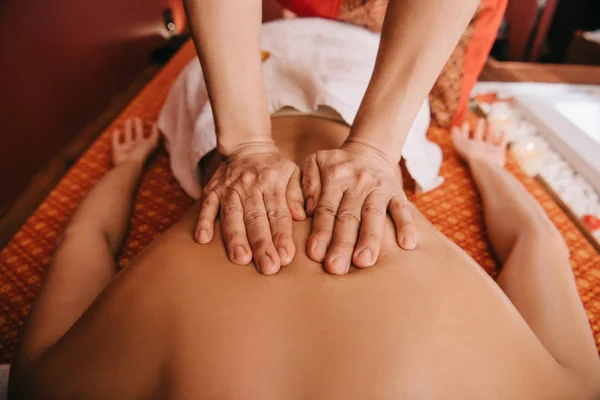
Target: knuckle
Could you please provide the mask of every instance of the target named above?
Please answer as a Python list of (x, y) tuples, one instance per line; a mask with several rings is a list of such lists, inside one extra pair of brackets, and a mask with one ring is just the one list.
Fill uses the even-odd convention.
[(405, 209), (408, 207), (408, 203), (406, 199), (402, 198), (396, 198), (396, 200), (392, 200), (390, 203), (390, 209), (394, 211), (400, 211)]
[(404, 219), (400, 222), (400, 226), (404, 229), (412, 229), (413, 222), (412, 219)]
[(337, 213), (336, 218), (337, 222), (354, 224), (355, 225), (359, 225), (361, 220), (362, 219), (353, 212), (349, 210), (341, 210)]
[(364, 170), (361, 170), (357, 172), (357, 183), (360, 185), (365, 185), (372, 182), (374, 180), (372, 174)]
[(377, 242), (381, 240), (381, 238), (380, 234), (375, 231), (369, 230), (367, 231), (361, 232), (361, 239), (365, 241), (372, 242)]
[(229, 215), (243, 212), (242, 207), (234, 203), (234, 204), (229, 203), (224, 205), (223, 210), (224, 214)]
[(288, 233), (282, 230), (280, 231), (278, 231), (274, 232), (272, 236), (274, 244), (275, 243), (282, 243), (290, 239), (291, 235)]
[(330, 178), (334, 180), (338, 180), (343, 179), (348, 177), (350, 170), (346, 165), (342, 164), (338, 164), (329, 168), (329, 174)]
[(229, 229), (224, 229), (224, 237), (225, 235), (227, 241), (232, 242), (242, 242), (245, 238), (245, 234), (241, 229), (235, 228), (231, 228)]
[(218, 205), (218, 201), (215, 197), (211, 196), (206, 196), (203, 205), (203, 207), (215, 207)]
[(331, 204), (327, 204), (319, 203), (315, 209), (313, 214), (314, 218), (325, 217), (329, 217), (333, 218), (336, 214), (336, 210)]
[(367, 215), (373, 215), (382, 216), (386, 214), (386, 210), (381, 206), (374, 204), (365, 204), (363, 207), (363, 213)]
[(314, 181), (310, 178), (306, 176), (304, 176), (301, 183), (303, 191), (312, 191), (316, 185), (316, 182)]
[(351, 240), (348, 238), (335, 238), (334, 241), (333, 246), (340, 250), (347, 251), (351, 252), (354, 249), (355, 245), (355, 240)]
[(241, 181), (243, 185), (253, 185), (256, 180), (256, 177), (254, 173), (250, 171), (245, 171), (241, 174), (240, 178), (240, 182)]
[(254, 252), (261, 252), (261, 250), (265, 250), (268, 244), (267, 240), (262, 237), (260, 237), (253, 240), (252, 240), (250, 244)]
[(250, 226), (255, 225), (260, 222), (263, 217), (263, 213), (261, 211), (257, 210), (250, 210), (244, 213), (244, 222), (246, 226)]
[(281, 206), (276, 206), (274, 207), (270, 207), (267, 212), (268, 219), (271, 220), (281, 220), (286, 219), (289, 215), (289, 211), (285, 208)]

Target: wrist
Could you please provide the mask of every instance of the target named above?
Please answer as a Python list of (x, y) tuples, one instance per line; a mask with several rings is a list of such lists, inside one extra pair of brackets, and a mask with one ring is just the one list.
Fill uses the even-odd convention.
[(245, 134), (241, 135), (237, 134), (238, 137), (225, 135), (217, 135), (218, 141), (217, 146), (217, 150), (222, 157), (229, 157), (236, 154), (271, 148), (275, 146), (271, 136), (268, 134)]
[(391, 164), (396, 164), (400, 162), (401, 155), (401, 151), (395, 151), (395, 149), (386, 149), (376, 141), (369, 138), (350, 134), (341, 147), (342, 149), (367, 156), (371, 157), (375, 157), (381, 161)]
[(343, 144), (342, 143), (341, 149), (347, 151), (367, 157), (376, 159), (387, 164), (398, 164), (400, 160), (400, 157), (380, 149), (380, 147), (368, 140), (360, 137), (355, 137), (349, 136)]
[(278, 150), (270, 136), (268, 137), (254, 138), (238, 143), (234, 146), (224, 148), (219, 146), (217, 150), (222, 157), (227, 158), (249, 154), (271, 153), (278, 151)]

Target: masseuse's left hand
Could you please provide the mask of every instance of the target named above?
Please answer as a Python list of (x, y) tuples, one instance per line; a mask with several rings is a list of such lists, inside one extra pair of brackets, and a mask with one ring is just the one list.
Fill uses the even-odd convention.
[(398, 245), (407, 250), (414, 249), (417, 244), (416, 230), (408, 206), (408, 201), (403, 189), (399, 163), (387, 159), (384, 154), (368, 146), (355, 142), (347, 141), (340, 149), (319, 151), (308, 157), (303, 168), (302, 186), (308, 215), (313, 215), (312, 232), (307, 243), (307, 252), (310, 258), (317, 262), (323, 262), (327, 271), (334, 274), (344, 274), (348, 272), (351, 262), (361, 269), (375, 264), (379, 255), (387, 212), (389, 212), (396, 226), (396, 237)]

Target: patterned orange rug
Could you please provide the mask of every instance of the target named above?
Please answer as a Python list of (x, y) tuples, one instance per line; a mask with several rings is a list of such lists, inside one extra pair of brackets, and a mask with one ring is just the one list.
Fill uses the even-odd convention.
[[(182, 69), (195, 54), (192, 42), (186, 44), (172, 60), (137, 97), (89, 149), (66, 175), (0, 254), (0, 362), (10, 362), (17, 340), (18, 332), (41, 285), (52, 256), (56, 240), (72, 212), (87, 192), (109, 168), (110, 134), (115, 128), (121, 128), (126, 117), (139, 116), (148, 123), (155, 120), (172, 84)], [(460, 162), (453, 150), (447, 129), (430, 128), (429, 136), (442, 147), (444, 159), (441, 172), (446, 181), (441, 187), (429, 193), (418, 195), (411, 193), (409, 197), (434, 225), (471, 255), (493, 277), (497, 267), (486, 238), (482, 218), (480, 201), (468, 171)], [(127, 239), (119, 259), (120, 265), (124, 266), (155, 237), (176, 221), (193, 202), (180, 188), (170, 173), (166, 152), (161, 151), (147, 168), (136, 197), (132, 221)], [(562, 233), (571, 251), (571, 262), (579, 289), (600, 350), (600, 256), (567, 217), (536, 182), (525, 177), (513, 162), (509, 162), (509, 168), (540, 203)]]

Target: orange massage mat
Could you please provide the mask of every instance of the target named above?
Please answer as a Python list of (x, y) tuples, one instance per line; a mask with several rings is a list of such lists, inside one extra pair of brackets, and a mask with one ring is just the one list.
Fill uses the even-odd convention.
[[(53, 253), (57, 238), (70, 216), (87, 192), (110, 167), (110, 133), (117, 128), (122, 128), (126, 118), (139, 115), (147, 124), (156, 120), (162, 105), (173, 83), (182, 69), (195, 55), (194, 47), (189, 41), (85, 153), (54, 189), (0, 254), (0, 362), (11, 362), (19, 330), (42, 283)], [(445, 182), (437, 190), (417, 195), (407, 188), (410, 198), (421, 211), (436, 227), (473, 257), (493, 277), (498, 269), (486, 237), (482, 217), (480, 200), (468, 171), (461, 163), (453, 150), (447, 129), (431, 128), (428, 135), (443, 148), (444, 162), (441, 169)], [(124, 266), (154, 238), (175, 222), (192, 205), (192, 200), (181, 189), (170, 172), (167, 154), (162, 149), (146, 170), (136, 197), (131, 226), (119, 260), (120, 265)], [(535, 181), (526, 178), (510, 160), (509, 168), (523, 183), (529, 191), (540, 203), (562, 233), (571, 251), (571, 264), (577, 280), (577, 285), (600, 349), (600, 256), (564, 213)]]

